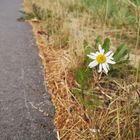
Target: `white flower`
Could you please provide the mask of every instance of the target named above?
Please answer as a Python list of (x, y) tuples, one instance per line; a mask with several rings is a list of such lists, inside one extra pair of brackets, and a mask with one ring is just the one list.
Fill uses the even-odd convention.
[(99, 73), (103, 71), (107, 74), (109, 70), (109, 64), (113, 64), (117, 63), (115, 62), (113, 57), (114, 53), (112, 51), (108, 51), (106, 54), (104, 50), (101, 46), (100, 44), (98, 47), (98, 48), (100, 50), (95, 53), (91, 53), (88, 55), (87, 56), (92, 59), (94, 60), (88, 65), (91, 69), (92, 68), (98, 65), (99, 65), (99, 70), (98, 71)]

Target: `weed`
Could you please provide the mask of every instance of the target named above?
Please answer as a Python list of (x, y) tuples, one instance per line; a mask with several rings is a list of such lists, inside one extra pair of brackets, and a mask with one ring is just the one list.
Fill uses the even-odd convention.
[(24, 11), (20, 11), (21, 15), (22, 13), (21, 17), (18, 18), (19, 21), (31, 20), (32, 19), (35, 17), (33, 13), (27, 13)]
[[(140, 128), (139, 124), (140, 120), (139, 109), (140, 93), (139, 88), (139, 74), (140, 70), (139, 67), (134, 68), (134, 61), (131, 65), (130, 63), (132, 52), (135, 54), (139, 54), (139, 40), (140, 20), (139, 0), (75, 0), (56, 0), (30, 0), (31, 8), (29, 13), (33, 13), (34, 16), (42, 22), (41, 27), (46, 32), (48, 36), (43, 36), (46, 40), (45, 41), (47, 52), (45, 52), (45, 62), (47, 66), (48, 81), (50, 89), (52, 89), (53, 98), (56, 108), (56, 125), (60, 133), (60, 137), (63, 139), (72, 139), (83, 140), (88, 139), (92, 140), (97, 139), (103, 140), (116, 139), (120, 140), (123, 139), (130, 139), (134, 140), (140, 138)], [(117, 63), (113, 65), (109, 65), (108, 74), (107, 76), (104, 72), (98, 73), (98, 66), (92, 69), (87, 66), (91, 63), (91, 59), (88, 56), (91, 52), (96, 53), (98, 49), (100, 43), (105, 54), (111, 50), (115, 54), (110, 58)], [(69, 77), (69, 72), (73, 73)], [(96, 42), (93, 44), (93, 39)], [(123, 43), (118, 46), (121, 42)]]

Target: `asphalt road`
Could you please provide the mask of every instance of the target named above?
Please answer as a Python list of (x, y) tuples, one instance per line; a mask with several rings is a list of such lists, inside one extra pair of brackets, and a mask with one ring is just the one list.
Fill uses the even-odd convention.
[(23, 0), (0, 0), (0, 140), (56, 140), (56, 134), (54, 130), (55, 129), (53, 123), (54, 109), (50, 100), (50, 96), (45, 89), (43, 82), (43, 71), (41, 67), (41, 61), (38, 55), (38, 50), (35, 44), (35, 40), (34, 40), (31, 28), (27, 23), (22, 22), (18, 22), (17, 19), (20, 15), (19, 10), (21, 7)]

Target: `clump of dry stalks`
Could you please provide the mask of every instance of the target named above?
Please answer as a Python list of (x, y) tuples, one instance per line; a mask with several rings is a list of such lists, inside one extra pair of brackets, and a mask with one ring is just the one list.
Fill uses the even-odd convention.
[[(115, 139), (120, 140), (136, 140), (140, 138), (140, 109), (139, 111), (140, 103), (140, 93), (138, 81), (134, 82), (136, 78), (127, 78), (122, 81), (118, 79), (118, 81), (111, 79), (110, 81), (106, 81), (106, 79), (98, 80), (96, 73), (93, 76), (93, 83), (92, 85), (95, 90), (96, 91), (101, 94), (103, 101), (106, 102), (106, 106), (99, 107), (95, 107), (88, 109), (84, 109), (76, 97), (72, 94), (70, 89), (78, 86), (73, 73), (71, 72), (71, 68), (75, 68), (82, 63), (83, 59), (83, 54), (82, 45), (84, 39), (87, 39), (90, 44), (92, 44), (92, 42), (96, 36), (92, 36), (95, 31), (91, 30), (86, 27), (87, 30), (85, 32), (81, 32), (80, 28), (84, 29), (84, 25), (87, 18), (85, 14), (85, 17), (81, 17), (82, 19), (76, 19), (72, 18), (70, 25), (66, 22), (61, 24), (61, 34), (56, 34), (50, 35), (45, 29), (44, 22), (36, 19), (31, 20), (30, 23), (32, 25), (33, 29), (39, 49), (44, 68), (46, 79), (46, 83), (48, 87), (50, 93), (52, 97), (52, 101), (55, 107), (56, 112), (55, 113), (54, 123), (55, 123), (57, 129), (58, 139), (63, 140), (111, 140)], [(101, 33), (100, 27), (96, 26), (96, 32)], [(60, 14), (62, 12), (59, 8), (55, 12)], [(66, 36), (69, 36), (68, 42), (63, 40), (67, 40)], [(83, 22), (79, 26), (79, 21)], [(27, 7), (30, 9), (30, 3)], [(130, 79), (133, 80), (129, 83)]]
[(69, 66), (71, 62), (68, 50), (58, 49), (60, 50), (55, 50), (54, 51), (52, 47), (46, 47), (45, 44), (44, 39), (40, 33), (39, 34), (40, 28), (39, 23), (30, 22), (33, 26), (33, 31), (35, 34), (37, 42), (40, 52), (40, 56), (42, 59), (46, 76), (46, 83), (48, 86), (49, 91), (51, 94), (53, 103), (55, 106), (56, 113), (55, 114), (55, 119), (54, 121), (57, 128), (57, 130), (59, 134), (59, 138), (64, 140), (68, 139), (79, 140), (85, 139), (85, 135), (88, 139), (95, 136), (91, 134), (93, 133), (89, 131), (89, 122), (88, 118), (85, 118), (85, 113), (82, 107), (77, 100), (70, 91), (69, 86), (69, 85), (73, 85), (74, 79), (73, 75), (69, 72)]
[[(54, 121), (58, 132), (59, 139), (64, 140), (81, 140), (92, 139), (90, 140), (98, 139), (105, 140), (112, 139), (115, 137), (121, 139), (126, 137), (126, 135), (134, 139), (137, 137), (135, 133), (140, 126), (139, 121), (140, 123), (139, 108), (139, 92), (137, 87), (137, 83), (134, 85), (127, 85), (125, 82), (121, 85), (115, 81), (114, 82), (116, 89), (111, 89), (107, 87), (101, 87), (100, 83), (98, 86), (96, 79), (95, 89), (96, 88), (101, 91), (102, 95), (106, 101), (110, 101), (109, 105), (108, 107), (93, 109), (90, 113), (91, 117), (85, 111), (82, 106), (73, 94), (71, 93), (70, 88), (76, 86), (76, 83), (73, 74), (70, 70), (71, 62), (72, 61), (71, 52), (69, 49), (54, 49), (51, 45), (50, 47), (45, 45), (44, 31), (41, 32), (40, 23), (33, 22), (29, 22), (33, 25), (33, 31), (35, 34), (37, 42), (40, 52), (40, 56), (42, 59), (46, 76), (46, 83), (51, 94), (53, 103), (55, 107), (56, 112)], [(105, 80), (101, 82), (106, 83)]]

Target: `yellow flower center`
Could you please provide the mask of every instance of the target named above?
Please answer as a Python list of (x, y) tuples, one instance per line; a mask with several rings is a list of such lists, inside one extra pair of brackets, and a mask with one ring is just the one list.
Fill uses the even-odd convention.
[(106, 56), (102, 54), (100, 54), (96, 57), (96, 61), (101, 64), (105, 62), (106, 62)]

